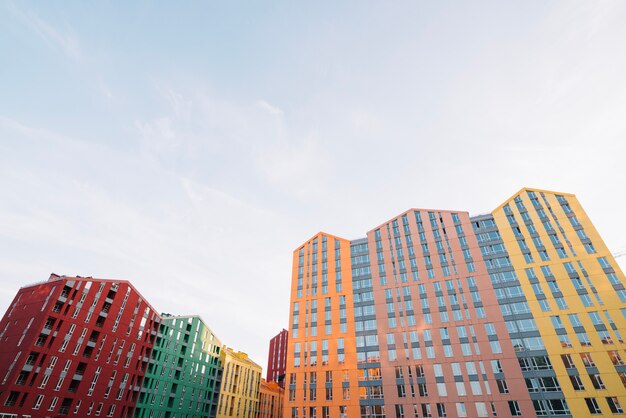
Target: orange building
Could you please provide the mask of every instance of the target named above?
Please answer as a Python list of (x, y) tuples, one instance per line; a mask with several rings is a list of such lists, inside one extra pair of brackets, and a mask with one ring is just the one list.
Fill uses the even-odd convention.
[(282, 416), (283, 402), (284, 390), (277, 382), (269, 382), (264, 379), (261, 379), (259, 398), (258, 418), (278, 418)]
[(333, 410), (333, 416), (350, 417), (359, 416), (358, 372), (355, 346), (356, 342), (350, 254), (350, 241), (326, 234), (318, 233), (294, 252), (290, 315), (290, 337), (288, 341), (287, 370), (285, 396), (285, 417), (328, 417)]

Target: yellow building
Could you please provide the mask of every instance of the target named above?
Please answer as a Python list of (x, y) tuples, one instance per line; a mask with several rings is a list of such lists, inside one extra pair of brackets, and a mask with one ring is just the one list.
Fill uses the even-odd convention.
[(257, 418), (280, 418), (282, 415), (284, 389), (280, 387), (278, 383), (274, 382), (268, 382), (264, 379), (261, 378), (259, 400), (259, 406)]
[[(626, 330), (626, 295), (624, 275), (575, 196), (571, 194), (524, 188), (496, 209), (492, 215), (508, 257), (493, 258), (487, 262), (492, 271), (512, 267), (517, 277), (512, 288), (504, 284), (496, 292), (504, 313), (514, 314), (518, 306), (526, 306), (531, 312), (517, 312), (533, 319), (542, 341), (536, 340), (537, 344), (545, 346), (550, 365), (549, 373), (556, 377), (557, 384), (538, 375), (526, 378), (526, 384), (534, 401), (538, 415), (553, 415), (549, 399), (560, 397), (565, 400), (570, 413), (577, 418), (598, 415), (623, 414), (623, 407), (626, 403), (626, 346), (622, 336)], [(528, 347), (524, 338), (513, 338), (517, 335), (524, 336), (518, 326), (525, 323), (518, 320), (509, 329), (522, 367), (527, 362), (522, 353), (531, 348), (541, 351), (544, 347)], [(514, 287), (521, 289), (527, 305), (501, 302), (506, 298), (522, 296)], [(481, 244), (484, 253), (492, 254), (498, 248)], [(506, 276), (492, 275), (492, 281), (506, 281)], [(476, 233), (480, 234), (481, 222), (475, 222)]]
[(236, 352), (232, 349), (224, 346), (220, 355), (223, 366), (223, 375), (217, 413), (217, 418), (228, 417), (253, 418), (257, 416), (259, 405), (260, 382), (261, 380), (262, 368), (250, 359), (246, 353), (240, 352)]

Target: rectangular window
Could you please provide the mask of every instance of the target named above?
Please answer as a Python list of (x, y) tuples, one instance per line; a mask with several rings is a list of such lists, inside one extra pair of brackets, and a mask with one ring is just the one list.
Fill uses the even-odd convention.
[(521, 410), (517, 401), (508, 401), (509, 408), (512, 416), (521, 416), (522, 414)]
[(600, 414), (602, 413), (597, 401), (595, 398), (585, 398), (585, 401), (588, 408), (590, 414)]

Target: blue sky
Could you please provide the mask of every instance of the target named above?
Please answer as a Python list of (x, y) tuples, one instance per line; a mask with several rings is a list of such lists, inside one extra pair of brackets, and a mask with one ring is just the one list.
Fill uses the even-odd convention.
[(626, 2), (614, 1), (489, 2), (211, 2), (159, 3), (152, 2), (42, 3), (0, 2), (0, 215), (0, 309), (6, 308), (20, 284), (46, 279), (49, 273), (128, 279), (162, 312), (201, 314), (223, 342), (247, 352), (265, 368), (268, 339), (287, 325), (292, 250), (320, 229), (349, 239), (363, 236), (366, 231), (412, 206), (488, 212), (524, 185), (576, 193), (613, 252), (626, 248), (626, 223), (621, 216), (624, 207), (626, 112)]

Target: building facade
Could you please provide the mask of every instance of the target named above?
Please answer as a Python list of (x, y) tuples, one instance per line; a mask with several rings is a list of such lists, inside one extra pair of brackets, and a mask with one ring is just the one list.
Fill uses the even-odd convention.
[(355, 305), (350, 254), (351, 246), (350, 241), (327, 234), (320, 233), (310, 239), (294, 252), (291, 293), (289, 338), (288, 342), (284, 408), (285, 416), (294, 417), (332, 416), (357, 417), (360, 413), (356, 341)]
[(489, 215), (470, 217), (467, 212), (412, 209), (369, 231), (366, 237), (350, 241), (320, 232), (294, 251), (284, 410), (284, 417), (441, 417), (579, 416), (621, 414), (626, 394), (626, 377), (623, 358), (626, 354), (621, 335), (626, 328), (626, 294), (624, 277), (574, 195), (524, 189)]
[(259, 408), (259, 397), (262, 368), (250, 359), (246, 353), (240, 352), (236, 352), (232, 349), (228, 347), (223, 347), (220, 354), (221, 362), (223, 366), (223, 377), (219, 397), (217, 417), (222, 418), (230, 417), (249, 418), (253, 418), (258, 414)]
[(222, 372), (221, 363), (221, 343), (198, 316), (183, 316), (159, 315), (128, 281), (52, 275), (48, 281), (21, 287), (0, 323), (0, 417), (25, 418), (68, 416), (137, 417), (173, 418), (178, 417), (216, 417)]
[(287, 353), (288, 331), (285, 328), (270, 340), (266, 378), (267, 382), (277, 382), (284, 389), (284, 382), (286, 363)]
[(488, 215), (472, 219), (474, 228), (480, 239), (480, 245), (489, 267), (491, 279), (497, 289), (497, 297), (521, 367), (537, 415), (547, 416), (571, 414), (577, 417), (623, 414), (623, 406), (626, 401), (626, 372), (623, 334), (626, 330), (626, 295), (624, 275), (576, 197), (572, 194), (533, 189), (522, 189)]
[(25, 416), (36, 417), (74, 415), (83, 416), (132, 417), (134, 409), (149, 361), (160, 320), (158, 315), (129, 282), (123, 281), (52, 275), (48, 281), (21, 288), (0, 323), (0, 370), (2, 374), (0, 385), (0, 412), (18, 417)]
[(283, 402), (284, 390), (278, 383), (271, 381), (269, 382), (262, 378), (260, 383), (259, 404), (257, 418), (281, 418), (283, 411)]
[(216, 417), (222, 372), (220, 357), (221, 344), (209, 328), (199, 316), (175, 316), (163, 314), (150, 362), (143, 383), (136, 410), (135, 417), (147, 418), (149, 417), (160, 418), (196, 416), (209, 417)]

